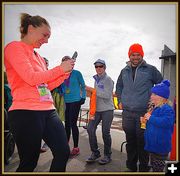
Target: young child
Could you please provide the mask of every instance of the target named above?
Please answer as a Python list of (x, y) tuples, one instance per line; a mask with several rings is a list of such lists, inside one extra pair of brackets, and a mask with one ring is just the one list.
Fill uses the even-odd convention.
[(168, 104), (168, 100), (170, 93), (169, 86), (170, 88), (170, 81), (168, 80), (164, 80), (159, 84), (155, 85), (151, 90), (152, 94), (151, 95), (150, 100), (154, 105), (154, 110), (153, 108), (151, 115), (150, 113), (146, 113), (144, 117), (140, 117), (142, 122), (143, 118), (147, 121), (145, 132), (145, 150), (146, 150), (151, 153), (150, 154), (150, 159), (153, 172), (163, 172), (165, 165), (165, 160), (167, 160), (168, 155), (171, 150), (171, 142), (174, 124), (175, 116), (173, 108)]

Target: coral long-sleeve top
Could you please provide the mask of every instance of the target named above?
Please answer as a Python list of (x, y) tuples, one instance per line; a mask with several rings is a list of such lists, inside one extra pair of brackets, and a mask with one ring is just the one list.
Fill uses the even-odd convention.
[(44, 83), (48, 85), (48, 89), (51, 90), (59, 86), (64, 80), (68, 78), (69, 74), (65, 73), (63, 69), (59, 66), (56, 66), (55, 68), (47, 70), (45, 62), (43, 58), (37, 53), (35, 54), (32, 46), (28, 45), (23, 42), (19, 41), (13, 41), (6, 46), (4, 50), (4, 61), (9, 84), (11, 89), (13, 100), (12, 106), (10, 107), (9, 111), (17, 109), (38, 110), (48, 110), (55, 109), (52, 101), (40, 101), (40, 95), (38, 91), (37, 86)]

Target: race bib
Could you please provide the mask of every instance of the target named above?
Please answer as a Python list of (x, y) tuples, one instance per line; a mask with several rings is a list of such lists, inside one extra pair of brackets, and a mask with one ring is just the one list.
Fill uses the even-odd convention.
[(40, 101), (46, 101), (53, 102), (53, 100), (50, 90), (46, 87), (48, 87), (47, 84), (41, 84), (37, 86), (38, 91), (40, 96)]

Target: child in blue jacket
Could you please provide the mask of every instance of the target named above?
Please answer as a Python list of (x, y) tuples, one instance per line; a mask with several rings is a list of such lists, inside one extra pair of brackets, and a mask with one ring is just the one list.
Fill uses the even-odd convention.
[(147, 150), (150, 154), (150, 159), (153, 172), (163, 172), (165, 165), (165, 160), (167, 160), (169, 152), (171, 151), (171, 143), (174, 124), (175, 118), (175, 116), (173, 108), (168, 104), (168, 100), (170, 93), (170, 81), (168, 80), (164, 80), (159, 84), (155, 85), (151, 90), (152, 95), (151, 93), (150, 101), (154, 104), (154, 108), (151, 114), (150, 113), (146, 113), (144, 117), (147, 121), (145, 132), (145, 150)]

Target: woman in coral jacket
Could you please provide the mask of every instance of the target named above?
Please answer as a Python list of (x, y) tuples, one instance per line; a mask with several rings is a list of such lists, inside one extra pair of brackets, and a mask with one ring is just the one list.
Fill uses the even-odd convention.
[(33, 52), (35, 48), (40, 48), (44, 43), (48, 43), (48, 40), (51, 34), (51, 29), (49, 24), (43, 17), (37, 16), (32, 16), (23, 12), (21, 15), (21, 25), (20, 27), (21, 41), (14, 41), (10, 43), (4, 48), (5, 64), (8, 80), (12, 91), (13, 101), (12, 105), (9, 110), (9, 119), (10, 127), (16, 143), (20, 161), (20, 163), (17, 169), (18, 172), (32, 172), (36, 167), (40, 153), (41, 141), (43, 139), (51, 149), (53, 157), (52, 163), (50, 167), (50, 172), (64, 172), (66, 168), (66, 165), (70, 152), (65, 130), (62, 123), (59, 119), (58, 115), (55, 109), (50, 91), (60, 85), (63, 81), (69, 77), (69, 74), (72, 70), (74, 64), (73, 60), (64, 61), (58, 66), (52, 69), (47, 70), (45, 61), (37, 52)]

